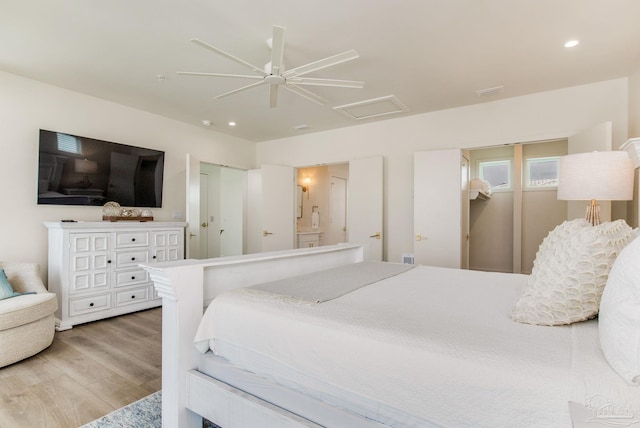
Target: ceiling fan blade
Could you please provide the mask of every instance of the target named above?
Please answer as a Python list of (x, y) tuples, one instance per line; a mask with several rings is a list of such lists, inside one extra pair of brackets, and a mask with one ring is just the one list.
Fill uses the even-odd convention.
[(326, 104), (328, 101), (317, 95), (307, 90), (290, 83), (285, 84), (281, 86), (290, 91), (319, 104), (322, 105)]
[(186, 72), (180, 71), (176, 74), (182, 75), (205, 76), (222, 77), (239, 78), (252, 79), (256, 79), (263, 80), (265, 76), (242, 75), (232, 74), (210, 73), (206, 72)]
[(253, 65), (224, 51), (209, 44), (201, 40), (193, 37), (190, 41), (198, 45), (214, 52), (246, 67), (250, 68), (250, 69), (265, 76), (269, 74), (260, 68)]
[(363, 88), (365, 82), (359, 81), (341, 80), (331, 79), (315, 78), (297, 77), (294, 77), (287, 79), (288, 82), (297, 85), (322, 86), (338, 87), (353, 88)]
[(358, 54), (354, 49), (346, 52), (329, 57), (304, 65), (286, 71), (281, 75), (286, 78), (305, 75), (312, 72), (339, 64), (356, 59), (360, 56)]
[(242, 87), (233, 90), (216, 96), (216, 98), (222, 98), (232, 94), (246, 90), (251, 88), (265, 83), (263, 79), (261, 81)]
[(280, 26), (275, 26), (274, 24), (273, 29), (272, 45), (271, 66), (271, 74), (278, 76), (281, 74), (283, 61), (284, 52), (285, 36), (285, 28)]
[(274, 109), (277, 105), (278, 85), (272, 85), (274, 84), (270, 85), (270, 93), (269, 91), (270, 96), (269, 107)]

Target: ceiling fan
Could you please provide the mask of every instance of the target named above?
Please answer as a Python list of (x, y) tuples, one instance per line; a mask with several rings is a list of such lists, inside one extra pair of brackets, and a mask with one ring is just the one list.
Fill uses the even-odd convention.
[(300, 86), (320, 86), (354, 88), (360, 88), (364, 87), (364, 82), (356, 81), (301, 77), (310, 73), (349, 61), (360, 57), (355, 50), (351, 50), (287, 70), (284, 69), (283, 63), (285, 39), (285, 27), (273, 25), (273, 36), (269, 43), (272, 50), (270, 62), (265, 65), (264, 69), (253, 65), (197, 38), (190, 39), (190, 41), (244, 66), (258, 74), (254, 75), (247, 75), (181, 71), (176, 73), (184, 75), (222, 77), (231, 78), (251, 79), (257, 81), (248, 85), (220, 94), (215, 98), (221, 98), (264, 84), (269, 85), (269, 107), (277, 107), (278, 88), (281, 87), (319, 104), (325, 104), (329, 101)]

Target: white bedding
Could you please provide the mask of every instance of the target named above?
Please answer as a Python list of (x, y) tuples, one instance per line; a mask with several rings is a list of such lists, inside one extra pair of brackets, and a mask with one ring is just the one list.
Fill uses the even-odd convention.
[(214, 299), (203, 318), (196, 341), (205, 344), (232, 364), (285, 384), (313, 391), (334, 404), (345, 406), (392, 426), (451, 426), (484, 427), (571, 426), (567, 402), (585, 403), (605, 399), (619, 406), (640, 411), (640, 390), (626, 385), (608, 366), (599, 349), (597, 321), (590, 321), (570, 326), (547, 327), (514, 323), (508, 315), (526, 280), (526, 276), (418, 266), (407, 272), (361, 288), (339, 298), (315, 305), (288, 303), (282, 300), (264, 304), (259, 295), (241, 290), (226, 293)]

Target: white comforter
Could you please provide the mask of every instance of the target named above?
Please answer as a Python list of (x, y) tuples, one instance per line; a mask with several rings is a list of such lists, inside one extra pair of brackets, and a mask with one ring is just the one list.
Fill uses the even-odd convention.
[(608, 366), (599, 349), (596, 321), (561, 327), (545, 327), (520, 324), (511, 321), (508, 315), (526, 281), (526, 276), (478, 272), (421, 266), (407, 272), (367, 286), (336, 299), (314, 305), (289, 303), (272, 299), (266, 304), (259, 294), (240, 290), (223, 294), (212, 302), (203, 319), (196, 342), (208, 344), (211, 349), (234, 364), (286, 384), (318, 391), (321, 397), (393, 426), (504, 427), (571, 427), (567, 402), (574, 401), (584, 406), (591, 400), (600, 402), (603, 398), (617, 405), (640, 409), (639, 389), (626, 386)]

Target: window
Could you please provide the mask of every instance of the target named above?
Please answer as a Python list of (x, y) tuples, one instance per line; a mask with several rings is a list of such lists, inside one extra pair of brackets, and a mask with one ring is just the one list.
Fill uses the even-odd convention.
[(543, 189), (556, 188), (558, 184), (558, 176), (560, 156), (554, 156), (552, 157), (530, 158), (525, 159), (525, 172), (524, 189)]
[(57, 147), (59, 151), (62, 151), (77, 154), (81, 154), (81, 141), (74, 136), (61, 133), (56, 133), (57, 137)]
[(478, 163), (479, 177), (480, 178), (488, 182), (492, 191), (501, 190), (510, 190), (512, 186), (511, 183), (511, 160), (497, 160), (493, 161), (481, 161)]

